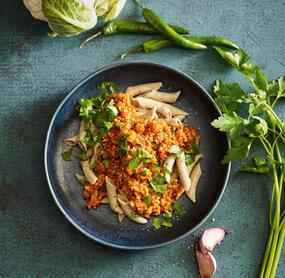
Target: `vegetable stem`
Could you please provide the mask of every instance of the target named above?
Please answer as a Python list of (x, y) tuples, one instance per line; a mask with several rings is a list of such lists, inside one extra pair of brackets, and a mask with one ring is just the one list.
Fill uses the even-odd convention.
[(89, 37), (84, 41), (83, 42), (80, 46), (80, 48), (83, 48), (85, 44), (86, 44), (90, 41), (99, 36), (102, 35), (102, 31), (100, 31), (96, 33)]

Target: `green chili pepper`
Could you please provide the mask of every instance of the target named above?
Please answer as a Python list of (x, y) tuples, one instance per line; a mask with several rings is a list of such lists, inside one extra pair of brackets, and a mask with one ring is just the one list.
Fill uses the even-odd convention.
[(172, 28), (158, 15), (153, 11), (140, 5), (138, 1), (134, 0), (142, 9), (142, 14), (147, 22), (158, 31), (163, 35), (170, 40), (174, 42), (178, 45), (184, 48), (197, 49), (205, 49), (207, 48), (204, 44), (197, 43), (189, 39), (184, 38), (183, 36), (179, 34)]
[[(156, 39), (151, 39), (146, 41), (139, 47), (133, 50), (123, 53), (122, 56), (124, 57), (129, 54), (141, 52), (151, 52), (156, 51), (163, 48), (175, 47), (179, 46), (177, 44), (172, 41), (169, 40), (164, 38), (154, 38)], [(194, 36), (188, 37), (184, 36), (185, 39), (189, 40), (206, 45), (217, 45), (224, 46), (236, 49), (238, 49), (238, 46), (236, 45), (231, 41), (225, 38), (216, 36), (207, 36), (203, 37), (199, 36), (200, 37)]]
[[(86, 43), (97, 37), (101, 35), (105, 35), (105, 36), (117, 34), (156, 34), (160, 33), (149, 24), (145, 22), (132, 21), (126, 20), (113, 20), (104, 25), (100, 31), (89, 37), (82, 43), (80, 47), (82, 48)], [(170, 25), (177, 33), (182, 34), (189, 34), (190, 30), (183, 27), (178, 26), (174, 25)]]

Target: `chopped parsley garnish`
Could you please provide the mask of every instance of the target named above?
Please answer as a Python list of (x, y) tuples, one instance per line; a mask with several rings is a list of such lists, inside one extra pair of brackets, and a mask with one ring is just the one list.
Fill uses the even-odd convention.
[(130, 160), (128, 165), (130, 169), (134, 170), (138, 168), (139, 164), (143, 161), (148, 160), (153, 157), (152, 156), (148, 151), (147, 151), (143, 149), (138, 149), (137, 152), (137, 156), (135, 157), (131, 160)]
[(109, 160), (108, 159), (104, 159), (103, 161), (102, 159), (102, 162), (106, 168), (109, 168)]
[(130, 160), (128, 165), (130, 169), (134, 170), (137, 169), (141, 161), (141, 158), (139, 157), (135, 157), (134, 159)]
[(79, 160), (84, 161), (88, 160), (87, 159), (86, 153), (87, 152), (83, 151), (76, 156)]
[(67, 161), (71, 161), (72, 154), (73, 150), (71, 147), (69, 150), (62, 153), (61, 155), (63, 160)]
[(189, 146), (195, 155), (199, 154), (200, 152), (200, 151), (197, 145), (195, 144), (189, 144)]
[(185, 153), (185, 159), (186, 165), (190, 165), (191, 164), (195, 161), (195, 157), (192, 155), (188, 153)]
[(186, 214), (186, 212), (182, 204), (175, 203), (172, 207), (174, 211), (174, 213), (176, 213), (180, 216), (182, 216)]
[(171, 146), (170, 151), (170, 153), (174, 154), (178, 154), (180, 151), (180, 147), (176, 145), (172, 145), (174, 146)]
[(147, 206), (150, 206), (152, 201), (152, 199), (150, 195), (148, 195), (144, 197), (144, 201)]
[(157, 173), (157, 175), (153, 178), (151, 179), (150, 183), (152, 187), (156, 193), (162, 193), (166, 191), (168, 185), (166, 180), (165, 176), (159, 173)]
[(119, 151), (118, 153), (120, 157), (121, 157), (127, 154), (128, 152), (128, 147), (127, 136), (122, 136), (118, 138)]
[(159, 229), (161, 226), (168, 227), (172, 227), (172, 225), (171, 220), (170, 222), (172, 216), (170, 212), (168, 212), (164, 214), (163, 217), (159, 218), (158, 217), (154, 218), (153, 223), (153, 227), (154, 225), (155, 229)]
[(96, 127), (95, 134), (92, 134), (97, 137), (97, 141), (101, 141), (102, 137), (104, 137), (112, 127), (112, 123), (115, 118), (119, 113), (117, 109), (114, 104), (113, 98), (106, 106), (105, 102), (111, 95), (111, 94), (118, 91), (117, 87), (112, 83), (102, 83), (99, 88), (102, 92), (102, 96), (97, 96), (87, 99), (81, 99), (79, 104), (80, 106), (79, 110), (79, 114), (84, 120), (87, 125), (92, 123)]

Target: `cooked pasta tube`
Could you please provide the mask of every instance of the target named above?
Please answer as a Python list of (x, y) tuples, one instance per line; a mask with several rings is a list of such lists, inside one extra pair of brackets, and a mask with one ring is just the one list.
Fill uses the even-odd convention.
[(147, 110), (146, 112), (140, 112), (137, 114), (139, 118), (145, 119), (149, 119), (152, 120), (157, 118), (157, 113), (156, 115), (157, 107), (158, 106), (154, 106), (151, 110)]
[(78, 143), (79, 135), (78, 134), (71, 137), (64, 139), (64, 141), (67, 145), (72, 146), (76, 146)]
[(97, 180), (97, 178), (95, 174), (89, 166), (89, 162), (87, 161), (82, 161), (81, 164), (82, 165), (82, 169), (86, 178), (91, 184), (95, 184)]
[(125, 214), (117, 214), (119, 222), (121, 223), (124, 219), (125, 218)]
[(90, 165), (93, 166), (96, 162), (98, 159), (98, 158), (100, 151), (100, 145), (97, 143), (93, 148), (93, 154), (90, 160)]
[(162, 102), (167, 103), (174, 103), (178, 98), (181, 92), (181, 91), (174, 92), (172, 93), (153, 91), (146, 93), (141, 97), (143, 97), (151, 99)]
[(86, 152), (86, 158), (89, 159), (93, 154), (94, 148), (88, 148)]
[(185, 161), (185, 156), (184, 152), (180, 152), (177, 156), (176, 161), (177, 168), (180, 180), (183, 186), (185, 191), (187, 191), (190, 189), (191, 185), (191, 180), (187, 172), (187, 169)]
[(86, 151), (87, 149), (86, 142), (85, 144), (84, 139), (86, 136), (85, 124), (83, 120), (82, 120), (80, 124), (79, 135), (78, 143), (81, 148), (82, 149)]
[(80, 183), (84, 185), (87, 181), (86, 177), (85, 176), (78, 173), (75, 173), (75, 176)]
[(115, 213), (123, 214), (124, 212), (121, 208), (118, 202), (117, 188), (111, 179), (107, 176), (105, 177), (107, 193), (109, 201), (110, 207)]
[[(162, 113), (158, 110), (163, 106), (167, 107), (170, 112), (171, 112), (172, 116), (183, 115), (188, 115), (188, 113), (172, 105), (161, 102), (155, 100), (149, 99), (142, 97), (138, 96), (140, 97), (136, 97), (136, 99), (141, 107), (145, 108), (149, 108), (149, 109), (155, 106), (156, 104), (158, 112)], [(165, 115), (166, 117), (169, 117), (169, 115)], [(164, 115), (163, 113), (162, 114)]]
[(181, 121), (183, 121), (184, 120), (186, 116), (184, 115), (178, 115), (173, 118), (180, 120)]
[(167, 171), (165, 175), (165, 178), (168, 183), (169, 183), (171, 178), (171, 174), (175, 161), (175, 156), (173, 155), (171, 155), (167, 157), (164, 164), (165, 169), (167, 169)]
[(172, 118), (165, 118), (165, 121), (170, 125), (174, 127), (178, 127), (182, 125), (182, 122), (178, 119), (174, 117)]
[(124, 196), (120, 194), (118, 196), (118, 201), (127, 217), (131, 220), (140, 224), (145, 224), (147, 223), (147, 219), (137, 214), (130, 206), (127, 198)]
[(110, 203), (109, 202), (109, 201), (108, 197), (104, 197), (101, 201), (101, 203), (106, 204)]
[(155, 83), (138, 84), (140, 85), (131, 86), (127, 88), (125, 93), (132, 96), (140, 95), (141, 94), (152, 91), (153, 90), (159, 90), (161, 88), (162, 84), (161, 82), (153, 82)]
[(202, 154), (199, 154), (195, 156), (195, 160), (189, 165), (187, 165), (187, 174), (190, 175), (193, 169), (197, 163), (203, 156)]
[(202, 169), (201, 171), (200, 163), (196, 164), (196, 165), (191, 173), (190, 178), (192, 183), (190, 188), (187, 192), (186, 190), (186, 194), (193, 203), (197, 202), (196, 201), (196, 191), (199, 180), (202, 174)]

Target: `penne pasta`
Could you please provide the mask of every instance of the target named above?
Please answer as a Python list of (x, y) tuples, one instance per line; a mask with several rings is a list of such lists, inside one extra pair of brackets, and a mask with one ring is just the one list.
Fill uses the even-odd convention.
[(196, 191), (199, 180), (202, 174), (202, 169), (201, 171), (200, 163), (198, 163), (194, 168), (190, 176), (192, 183), (192, 184), (189, 190), (185, 192), (187, 193), (186, 194), (193, 203), (197, 202), (196, 201)]
[(79, 135), (77, 135), (79, 134), (75, 135), (69, 138), (64, 139), (64, 141), (67, 145), (72, 146), (76, 146), (78, 143)]
[(82, 168), (82, 169), (86, 178), (91, 184), (95, 184), (97, 180), (97, 178), (95, 174), (89, 166), (89, 162), (86, 160), (87, 161), (83, 161), (81, 162)]
[(81, 148), (82, 149), (86, 151), (87, 149), (86, 143), (84, 141), (86, 135), (85, 124), (83, 120), (82, 120), (80, 124), (79, 135), (78, 143)]
[(169, 155), (165, 161), (164, 165), (165, 169), (167, 169), (165, 176), (166, 181), (169, 183), (171, 179), (171, 174), (175, 161), (175, 157), (174, 155), (170, 155), (170, 157)]
[(185, 161), (185, 156), (184, 152), (180, 152), (177, 156), (176, 161), (177, 168), (180, 180), (183, 186), (185, 191), (187, 191), (190, 189), (191, 185), (191, 180), (187, 172), (187, 169)]
[(137, 223), (141, 224), (145, 224), (149, 221), (143, 217), (137, 214), (130, 206), (127, 198), (124, 196), (120, 194), (118, 196), (118, 201), (127, 217), (131, 220)]
[(133, 86), (131, 86), (127, 88), (125, 93), (132, 96), (140, 95), (141, 94), (152, 91), (153, 90), (159, 90), (161, 88), (162, 84), (161, 82), (154, 82), (156, 83), (151, 83), (141, 84)]
[(165, 121), (169, 124), (174, 127), (178, 127), (182, 125), (182, 122), (178, 119), (174, 117), (172, 118), (165, 118)]
[(172, 93), (153, 91), (155, 90), (152, 91), (144, 94), (141, 96), (147, 98), (162, 102), (167, 103), (174, 103), (178, 98), (181, 92), (182, 91), (179, 91)]
[(156, 105), (157, 109), (157, 112), (161, 113), (163, 116), (167, 117), (171, 117), (172, 115), (170, 110), (167, 106), (166, 104), (149, 99), (141, 97), (137, 97), (136, 99), (141, 107), (144, 108), (153, 109)]
[(147, 110), (146, 112), (140, 112), (136, 115), (139, 115), (137, 116), (143, 119), (147, 119), (152, 120), (157, 118), (157, 113), (156, 115), (157, 107), (158, 106), (154, 106), (151, 110)]
[(80, 183), (84, 185), (85, 184), (87, 183), (87, 180), (85, 176), (78, 173), (75, 173), (75, 176)]
[(123, 214), (124, 212), (121, 208), (118, 202), (117, 188), (111, 179), (107, 176), (105, 177), (107, 193), (109, 201), (110, 207), (115, 213)]
[(183, 121), (184, 120), (186, 116), (184, 115), (178, 115), (173, 118), (180, 120), (181, 121)]
[(199, 154), (195, 156), (195, 160), (189, 165), (187, 165), (187, 174), (190, 175), (193, 169), (197, 163), (203, 156), (202, 154)]
[(109, 202), (109, 201), (108, 197), (104, 197), (101, 201), (101, 203), (106, 204), (110, 203)]
[(90, 160), (90, 164), (91, 166), (95, 165), (95, 164), (98, 159), (100, 151), (100, 145), (97, 143), (93, 148), (93, 154)]
[[(188, 115), (188, 113), (184, 111), (169, 104), (146, 98), (138, 96), (140, 97), (136, 97), (136, 99), (141, 107), (150, 109), (154, 107), (155, 106), (157, 106), (157, 111), (164, 115), (166, 117), (170, 117), (170, 115), (171, 113), (171, 116), (184, 115)], [(163, 107), (163, 106), (169, 109), (167, 114), (162, 113), (160, 110), (166, 109), (164, 108), (160, 108)], [(169, 112), (170, 110), (170, 113)]]
[(119, 222), (121, 223), (124, 219), (125, 218), (125, 214), (117, 214)]
[(89, 159), (93, 154), (93, 152), (94, 148), (88, 148), (86, 152), (86, 158)]

